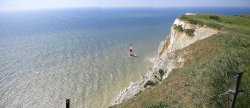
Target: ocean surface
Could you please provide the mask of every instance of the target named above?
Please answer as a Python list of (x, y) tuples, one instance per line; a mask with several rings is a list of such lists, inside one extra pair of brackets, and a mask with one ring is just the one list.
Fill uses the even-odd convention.
[[(157, 55), (157, 48), (161, 41), (165, 39), (175, 18), (187, 12), (212, 13), (229, 15), (250, 14), (249, 8), (130, 8), (79, 8), (75, 9), (66, 9), (31, 11), (7, 12), (0, 12), (0, 108), (64, 108), (66, 99), (70, 99), (71, 108), (97, 108), (108, 107), (121, 90), (127, 87), (131, 82), (139, 79), (146, 71), (150, 63), (148, 59)], [(138, 57), (128, 57), (128, 49), (131, 42)]]

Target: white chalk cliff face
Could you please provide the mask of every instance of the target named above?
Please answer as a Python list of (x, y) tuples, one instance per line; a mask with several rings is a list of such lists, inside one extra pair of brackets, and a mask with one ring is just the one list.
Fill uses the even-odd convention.
[(169, 35), (170, 40), (169, 44), (165, 53), (167, 53), (172, 52), (176, 50), (181, 49), (197, 41), (208, 37), (212, 35), (217, 33), (218, 31), (218, 30), (211, 28), (210, 28), (205, 25), (206, 26), (194, 25), (189, 23), (185, 21), (182, 21), (178, 19), (176, 19), (174, 23), (176, 26), (181, 25), (183, 29), (195, 29), (194, 36), (188, 36), (185, 32), (181, 32), (177, 30), (176, 31), (172, 25), (171, 29), (170, 36)]
[[(183, 54), (176, 55), (175, 52), (176, 50), (184, 48), (197, 41), (201, 40), (219, 32), (217, 29), (210, 28), (205, 25), (204, 26), (196, 25), (189, 23), (189, 22), (176, 19), (171, 29), (170, 35), (167, 37), (165, 41), (162, 41), (158, 49), (158, 56), (153, 59), (153, 61), (152, 65), (146, 73), (145, 75), (140, 78), (140, 80), (134, 83), (130, 83), (132, 84), (127, 88), (125, 90), (121, 91), (117, 98), (113, 99), (112, 105), (119, 104), (126, 101), (131, 98), (136, 94), (146, 89), (144, 86), (147, 81), (158, 82), (166, 78), (173, 69), (183, 67), (184, 63), (184, 61)], [(183, 29), (194, 29), (194, 36), (189, 36), (183, 31), (176, 30), (174, 29), (174, 25), (181, 25)], [(159, 71), (161, 68), (164, 72), (163, 76), (162, 77)]]

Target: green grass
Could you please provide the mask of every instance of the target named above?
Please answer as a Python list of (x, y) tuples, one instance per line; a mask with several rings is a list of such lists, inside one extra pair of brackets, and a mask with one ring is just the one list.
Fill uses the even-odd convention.
[(186, 29), (184, 30), (187, 35), (190, 36), (194, 36), (194, 34), (195, 30), (193, 29)]
[(191, 17), (184, 15), (179, 17), (181, 18), (179, 19), (188, 21), (192, 24), (196, 24), (194, 25), (198, 24), (203, 26), (204, 24), (204, 22), (198, 19), (195, 19)]
[(142, 107), (145, 108), (164, 108), (169, 107), (167, 103), (165, 102), (159, 102), (161, 103), (151, 104), (146, 104)]
[(212, 15), (204, 14), (197, 14), (199, 15), (182, 16), (182, 19), (189, 21), (193, 21), (193, 23), (208, 25), (208, 26), (218, 28), (210, 24), (220, 25), (221, 32), (205, 39), (197, 42), (183, 49), (175, 51), (176, 56), (183, 55), (185, 60), (184, 66), (183, 68), (175, 69), (170, 73), (168, 78), (162, 81), (161, 84), (158, 84), (151, 88), (147, 88), (147, 89), (128, 101), (119, 105), (114, 106), (112, 107), (131, 108), (140, 108), (146, 106), (150, 108), (160, 108), (161, 102), (164, 102), (164, 105), (171, 107), (200, 108), (225, 108), (227, 104), (228, 100), (228, 95), (223, 95), (217, 96), (222, 93), (223, 93), (229, 89), (235, 72), (243, 72), (243, 76), (241, 81), (240, 88), (245, 92), (240, 92), (237, 98), (236, 103), (236, 108), (245, 108), (250, 106), (250, 15), (241, 15), (233, 16), (215, 15), (219, 17), (219, 21), (209, 17)]

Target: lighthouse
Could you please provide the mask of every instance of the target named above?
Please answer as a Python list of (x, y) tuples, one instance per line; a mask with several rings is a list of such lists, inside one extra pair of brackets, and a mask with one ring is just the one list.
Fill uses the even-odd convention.
[(130, 45), (129, 52), (130, 57), (131, 56), (135, 56), (133, 52), (132, 42)]

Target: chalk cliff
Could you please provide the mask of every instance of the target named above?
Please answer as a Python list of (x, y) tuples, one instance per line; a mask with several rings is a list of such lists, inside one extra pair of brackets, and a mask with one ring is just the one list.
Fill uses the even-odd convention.
[[(190, 23), (186, 21), (183, 21), (177, 18), (174, 22), (173, 26), (171, 27), (171, 31), (169, 35), (165, 40), (160, 43), (158, 50), (158, 56), (152, 59), (152, 65), (148, 70), (145, 75), (140, 78), (137, 82), (131, 83), (129, 87), (120, 92), (120, 94), (113, 100), (112, 105), (119, 104), (126, 101), (131, 98), (138, 93), (143, 91), (153, 83), (154, 84), (161, 83), (161, 81), (165, 79), (173, 69), (183, 67), (185, 58), (184, 60), (183, 54), (176, 54), (175, 51), (184, 48), (197, 41), (201, 40), (219, 32), (219, 30), (211, 28), (205, 25), (201, 26), (202, 25), (195, 25)], [(194, 30), (192, 36), (188, 35), (185, 31), (186, 30)], [(181, 28), (182, 30), (176, 28), (177, 26)], [(188, 14), (185, 15), (194, 15), (196, 14), (192, 14)]]

